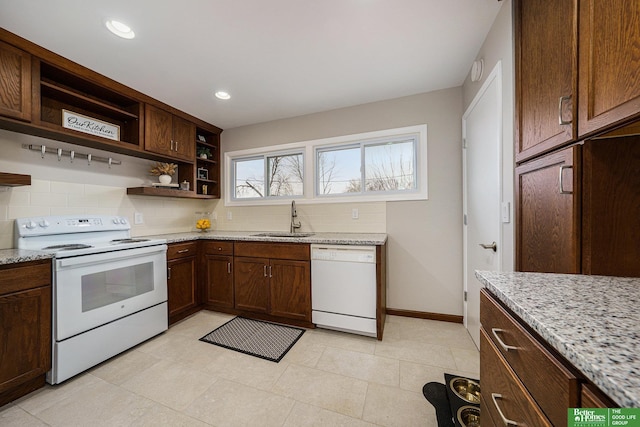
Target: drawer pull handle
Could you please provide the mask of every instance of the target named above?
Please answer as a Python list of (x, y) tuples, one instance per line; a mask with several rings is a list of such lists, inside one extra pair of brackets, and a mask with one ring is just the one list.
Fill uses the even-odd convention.
[(185, 249), (177, 251), (178, 254), (186, 253), (189, 252), (189, 249)]
[(505, 417), (502, 411), (497, 402), (497, 398), (498, 399), (502, 398), (502, 395), (497, 393), (491, 393), (491, 398), (502, 420), (507, 427), (510, 426), (518, 426), (519, 424), (515, 421), (509, 419)]
[(170, 280), (171, 278), (171, 268), (170, 266), (167, 270), (167, 279)]
[(514, 350), (518, 350), (519, 348), (515, 346), (512, 346), (508, 345), (502, 341), (502, 339), (498, 336), (498, 332), (502, 333), (506, 331), (504, 329), (492, 328), (491, 331), (493, 335), (499, 344), (505, 351)]
[(231, 274), (231, 264), (229, 261), (227, 264), (227, 273), (230, 274)]
[(264, 277), (267, 277), (267, 266), (265, 265), (263, 266), (264, 272)]
[(273, 277), (272, 274), (272, 266), (269, 266), (269, 276), (270, 278)]
[(563, 173), (565, 169), (571, 169), (574, 167), (566, 165), (563, 165), (559, 167), (559, 194), (573, 194), (573, 191), (568, 191), (564, 190), (563, 179)]

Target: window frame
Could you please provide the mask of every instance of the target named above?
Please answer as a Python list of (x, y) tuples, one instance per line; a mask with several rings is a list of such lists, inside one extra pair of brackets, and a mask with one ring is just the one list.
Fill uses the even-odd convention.
[[(298, 203), (346, 203), (415, 200), (428, 200), (428, 191), (427, 124), (419, 125), (312, 140), (279, 145), (234, 151), (224, 152), (224, 167), (221, 178), (224, 183), (224, 206), (249, 206), (289, 204), (293, 199)], [(318, 150), (325, 150), (339, 147), (360, 146), (361, 162), (364, 162), (364, 145), (377, 145), (388, 140), (396, 140), (415, 136), (414, 153), (414, 172), (416, 188), (412, 190), (364, 191), (357, 193), (345, 193), (326, 195), (317, 195), (318, 184), (317, 180), (316, 157)], [(267, 157), (289, 154), (303, 154), (303, 196), (270, 196), (247, 198), (235, 198), (235, 161), (254, 158), (264, 158), (265, 192), (268, 188), (267, 181)], [(364, 168), (361, 167), (361, 179), (364, 184)]]

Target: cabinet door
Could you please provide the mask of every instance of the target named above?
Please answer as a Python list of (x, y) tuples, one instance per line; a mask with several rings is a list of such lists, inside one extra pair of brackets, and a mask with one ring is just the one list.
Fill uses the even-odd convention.
[(514, 2), (514, 14), (516, 37), (516, 160), (520, 162), (535, 155), (548, 151), (574, 139), (576, 127), (577, 55), (576, 39), (577, 19), (577, 0), (519, 0)]
[[(0, 352), (0, 395), (4, 392), (27, 381), (47, 372), (51, 367), (51, 288), (47, 286), (0, 296)], [(0, 406), (6, 403), (0, 399)]]
[(196, 257), (192, 256), (168, 261), (168, 278), (167, 282), (168, 288), (168, 306), (170, 321), (172, 316), (188, 309), (195, 307), (198, 303), (196, 295)]
[(195, 158), (195, 149), (196, 129), (195, 124), (181, 118), (173, 116), (173, 149), (172, 156), (178, 157), (193, 162)]
[(270, 299), (271, 307), (270, 314), (283, 317), (308, 321), (311, 321), (311, 297), (310, 274), (310, 263), (306, 261), (271, 260), (270, 265)]
[(269, 306), (269, 278), (267, 273), (269, 261), (268, 259), (258, 258), (234, 257), (234, 286), (235, 308), (239, 310), (245, 310), (254, 312), (267, 313)]
[(147, 104), (145, 110), (145, 127), (144, 148), (148, 151), (169, 156), (173, 155), (172, 135), (172, 125), (173, 115), (168, 112)]
[(580, 162), (580, 147), (574, 146), (522, 165), (516, 168), (516, 231), (517, 235), (516, 260), (517, 271), (566, 273), (580, 273), (580, 179), (581, 175)]
[(579, 80), (579, 135), (582, 136), (599, 129), (640, 115), (640, 43), (640, 2), (624, 0), (599, 1), (591, 0), (580, 0), (579, 55), (580, 59)]
[(206, 286), (205, 293), (205, 302), (209, 304), (224, 308), (234, 308), (233, 266), (233, 258), (229, 256), (205, 255)]
[(27, 121), (31, 121), (31, 56), (27, 53), (0, 41), (0, 114), (6, 116), (13, 118)]

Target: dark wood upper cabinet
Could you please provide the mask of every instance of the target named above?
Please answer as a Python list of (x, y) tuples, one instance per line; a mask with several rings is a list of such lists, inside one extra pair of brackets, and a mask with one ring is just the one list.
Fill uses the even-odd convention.
[(516, 182), (516, 270), (521, 271), (559, 273), (580, 273), (580, 199), (581, 180), (580, 146), (574, 146), (561, 151), (549, 154), (515, 168)]
[(195, 159), (196, 126), (192, 123), (154, 106), (147, 104), (145, 110), (145, 150), (194, 163)]
[(580, 0), (580, 11), (579, 56), (580, 60), (579, 83), (579, 107), (578, 130), (580, 137), (598, 132), (600, 130), (640, 116), (640, 2), (636, 1), (618, 0), (612, 1)]
[(514, 2), (514, 15), (516, 38), (516, 97), (517, 103), (515, 124), (516, 160), (520, 162), (534, 156), (551, 150), (573, 140), (576, 134), (577, 103), (575, 94), (577, 90), (577, 0), (519, 0)]
[(0, 42), (0, 115), (26, 121), (31, 121), (31, 55), (4, 42)]

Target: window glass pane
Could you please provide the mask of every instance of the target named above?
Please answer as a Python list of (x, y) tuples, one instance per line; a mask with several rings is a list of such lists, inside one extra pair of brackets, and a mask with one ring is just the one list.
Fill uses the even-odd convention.
[(416, 182), (415, 175), (415, 158), (414, 140), (369, 145), (365, 145), (364, 149), (365, 163), (365, 191), (387, 191), (410, 190), (415, 189)]
[(234, 182), (235, 193), (234, 197), (238, 199), (264, 197), (264, 158), (258, 158), (256, 159), (250, 159), (234, 160), (234, 169), (235, 173)]
[(357, 193), (361, 192), (361, 148), (358, 146), (348, 148), (324, 150), (317, 152), (317, 191), (319, 195), (351, 193)]
[(294, 196), (303, 195), (303, 156), (300, 152), (295, 154), (267, 157), (268, 164), (269, 196)]

